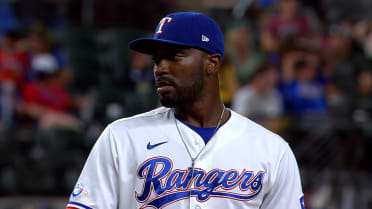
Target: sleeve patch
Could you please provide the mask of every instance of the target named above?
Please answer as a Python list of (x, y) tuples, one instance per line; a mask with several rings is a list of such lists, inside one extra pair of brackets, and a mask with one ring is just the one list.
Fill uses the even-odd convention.
[(72, 193), (72, 196), (75, 197), (80, 196), (78, 195), (85, 194), (83, 195), (88, 196), (88, 192), (84, 189), (84, 186), (80, 183), (78, 183), (75, 187)]

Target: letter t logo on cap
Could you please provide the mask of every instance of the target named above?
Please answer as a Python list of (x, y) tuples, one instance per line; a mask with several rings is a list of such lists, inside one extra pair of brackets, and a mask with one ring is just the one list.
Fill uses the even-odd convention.
[(162, 30), (165, 24), (165, 23), (169, 23), (173, 20), (172, 19), (171, 17), (165, 17), (160, 20), (158, 30), (157, 29), (156, 34), (160, 35), (161, 33), (162, 35)]

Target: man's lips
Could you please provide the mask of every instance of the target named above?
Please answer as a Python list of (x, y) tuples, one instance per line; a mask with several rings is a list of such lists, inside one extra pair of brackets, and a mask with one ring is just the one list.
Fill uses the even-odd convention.
[(170, 92), (173, 88), (174, 90), (174, 87), (172, 86), (161, 86), (163, 87), (158, 87), (157, 89), (157, 93), (161, 95), (163, 95)]
[(169, 86), (173, 86), (173, 84), (172, 84), (168, 81), (159, 81), (157, 86), (160, 87)]
[(175, 86), (173, 81), (169, 80), (171, 79), (163, 78), (165, 79), (160, 79), (156, 80), (157, 93), (161, 95), (166, 93), (172, 90), (174, 87)]

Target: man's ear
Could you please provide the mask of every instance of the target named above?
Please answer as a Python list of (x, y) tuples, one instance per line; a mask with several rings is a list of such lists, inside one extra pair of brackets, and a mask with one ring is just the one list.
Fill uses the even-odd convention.
[(220, 54), (210, 54), (212, 55), (207, 55), (207, 71), (208, 75), (210, 75), (217, 74), (222, 64), (222, 58)]

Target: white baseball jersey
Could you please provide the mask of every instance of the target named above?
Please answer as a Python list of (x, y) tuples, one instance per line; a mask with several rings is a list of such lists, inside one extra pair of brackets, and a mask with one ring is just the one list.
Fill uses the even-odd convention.
[[(168, 108), (162, 107), (152, 111), (129, 118), (119, 120), (110, 124), (104, 131), (92, 149), (67, 206), (76, 208), (113, 209), (138, 209), (142, 208), (187, 209), (297, 209), (304, 208), (302, 191), (298, 167), (294, 155), (286, 142), (278, 136), (235, 112), (230, 110), (231, 116), (227, 122), (221, 127), (206, 145), (201, 137), (186, 125), (176, 119), (172, 110)], [(192, 162), (190, 154), (195, 158), (194, 169), (190, 169)], [(175, 123), (179, 123), (179, 132)]]

